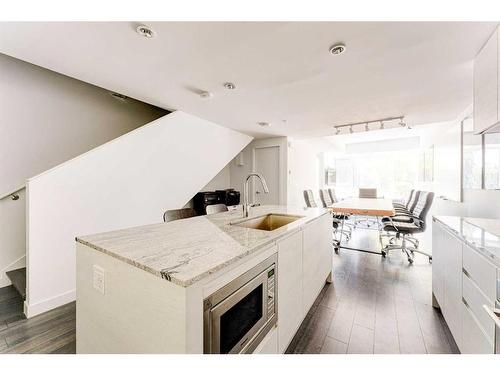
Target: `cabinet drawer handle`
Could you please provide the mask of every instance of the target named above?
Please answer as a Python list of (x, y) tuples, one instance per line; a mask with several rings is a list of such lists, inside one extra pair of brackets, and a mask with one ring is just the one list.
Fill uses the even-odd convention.
[(465, 276), (466, 276), (470, 279), (472, 279), (468, 271), (464, 268), (462, 268), (462, 270)]
[(467, 308), (469, 308), (469, 304), (468, 303), (464, 297), (462, 297), (462, 301)]
[(499, 328), (500, 326), (500, 309), (492, 308), (486, 305), (483, 305), (483, 307), (486, 311), (490, 317)]

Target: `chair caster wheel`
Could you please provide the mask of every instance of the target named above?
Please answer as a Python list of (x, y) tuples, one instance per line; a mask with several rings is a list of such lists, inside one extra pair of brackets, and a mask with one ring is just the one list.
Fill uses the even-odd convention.
[(432, 256), (430, 256), (429, 259), (429, 263), (432, 263)]
[(413, 264), (414, 260), (410, 257), (408, 257), (408, 262), (411, 264)]
[(385, 251), (382, 251), (381, 254), (383, 258), (386, 258), (387, 254)]
[(338, 248), (334, 248), (334, 251), (337, 255), (339, 253), (339, 249)]

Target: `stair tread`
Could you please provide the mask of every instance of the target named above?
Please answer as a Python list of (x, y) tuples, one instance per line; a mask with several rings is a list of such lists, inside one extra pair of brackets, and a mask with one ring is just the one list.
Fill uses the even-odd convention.
[(18, 269), (17, 269), (6, 272), (7, 277), (11, 280), (12, 284), (22, 297), (24, 301), (26, 297), (26, 267)]

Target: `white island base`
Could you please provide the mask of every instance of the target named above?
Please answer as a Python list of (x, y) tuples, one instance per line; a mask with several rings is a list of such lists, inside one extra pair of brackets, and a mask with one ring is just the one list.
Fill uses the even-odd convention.
[(77, 242), (77, 353), (203, 353), (203, 300), (228, 283), (273, 255), (277, 253), (277, 323), (257, 347), (253, 353), (284, 353), (309, 310), (326, 282), (331, 282), (332, 261), (332, 238), (331, 215), (320, 210), (314, 215), (303, 219), (301, 223), (270, 237), (270, 242), (246, 256), (187, 286), (179, 285), (156, 275), (86, 243)]

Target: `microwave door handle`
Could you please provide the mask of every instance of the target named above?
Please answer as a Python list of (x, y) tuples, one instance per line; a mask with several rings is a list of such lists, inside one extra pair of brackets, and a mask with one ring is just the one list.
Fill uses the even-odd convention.
[(500, 309), (494, 308), (492, 308), (486, 305), (483, 305), (483, 307), (490, 317), (494, 322), (496, 325), (496, 326), (500, 328)]

